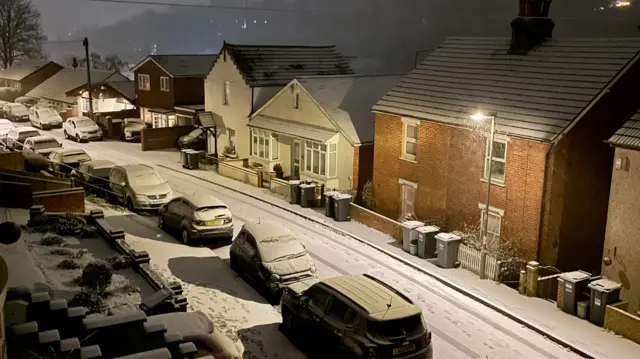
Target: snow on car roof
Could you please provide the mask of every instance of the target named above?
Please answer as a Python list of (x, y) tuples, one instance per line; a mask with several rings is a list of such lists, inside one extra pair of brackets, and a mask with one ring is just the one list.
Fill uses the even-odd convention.
[(79, 154), (86, 154), (86, 152), (84, 149), (78, 148), (65, 148), (63, 149), (59, 149), (54, 151), (54, 152), (64, 154), (62, 155)]
[(205, 194), (203, 195), (199, 195), (195, 196), (189, 195), (183, 196), (184, 199), (189, 202), (194, 206), (198, 208), (207, 207), (218, 207), (222, 206), (227, 207), (221, 200), (214, 196)]
[(261, 238), (268, 238), (279, 237), (292, 234), (291, 232), (285, 228), (280, 225), (275, 224), (270, 222), (262, 222), (258, 223), (244, 223), (244, 229), (251, 233), (254, 237), (259, 236)]
[(115, 167), (116, 165), (115, 163), (109, 160), (92, 160), (90, 161), (84, 162), (84, 164), (89, 166), (93, 168), (93, 169), (97, 169)]
[(28, 138), (34, 142), (44, 142), (57, 141), (54, 137), (45, 135), (42, 135), (38, 136)]
[(37, 129), (33, 127), (26, 126), (24, 127), (17, 127), (16, 129), (19, 133), (23, 132), (38, 131)]
[(125, 165), (119, 166), (126, 172), (130, 174), (134, 173), (139, 174), (150, 173), (154, 173), (155, 171), (152, 167), (148, 165), (138, 164), (128, 164), (130, 165)]
[(13, 125), (14, 128), (15, 126), (15, 125), (12, 121), (5, 119), (0, 119), (0, 124), (8, 124)]

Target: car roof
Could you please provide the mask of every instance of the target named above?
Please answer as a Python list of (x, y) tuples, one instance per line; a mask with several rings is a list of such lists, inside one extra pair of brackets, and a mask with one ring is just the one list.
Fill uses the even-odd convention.
[(256, 223), (254, 222), (244, 223), (243, 228), (253, 235), (255, 237), (260, 236), (261, 239), (270, 238), (274, 238), (292, 234), (291, 232), (282, 226), (274, 223), (268, 222), (262, 222)]
[(109, 160), (93, 160), (89, 161), (83, 162), (83, 164), (91, 167), (94, 169), (104, 168), (115, 167), (116, 165), (115, 163)]
[(80, 148), (62, 148), (60, 149), (55, 150), (52, 152), (60, 153), (64, 155), (71, 154), (87, 154), (85, 150)]
[(14, 125), (15, 128), (15, 124), (11, 121), (7, 119), (0, 119), (0, 123), (8, 123)]
[(37, 131), (38, 131), (38, 129), (28, 126), (24, 126), (26, 127), (18, 127), (15, 129), (19, 132)]
[(214, 196), (205, 194), (203, 195), (187, 195), (180, 197), (182, 198), (197, 208), (213, 206), (226, 206), (221, 200)]
[(152, 167), (148, 165), (140, 164), (127, 164), (129, 165), (125, 165), (117, 166), (121, 168), (126, 172), (131, 174), (136, 173), (154, 173), (155, 169)]
[(341, 294), (358, 307), (373, 320), (388, 320), (399, 319), (415, 315), (421, 314), (421, 309), (417, 306), (406, 296), (380, 280), (366, 274), (361, 274), (357, 275), (349, 275), (325, 279), (319, 282)]
[(53, 140), (57, 142), (57, 141), (54, 137), (46, 135), (42, 135), (38, 136), (35, 136), (28, 138), (34, 142), (47, 142)]
[(76, 120), (88, 120), (92, 122), (93, 122), (93, 120), (86, 116), (76, 116), (72, 117), (70, 117), (66, 120), (78, 121)]
[(6, 103), (6, 105), (13, 106), (19, 106), (26, 107), (23, 104), (14, 102), (9, 102), (11, 103)]

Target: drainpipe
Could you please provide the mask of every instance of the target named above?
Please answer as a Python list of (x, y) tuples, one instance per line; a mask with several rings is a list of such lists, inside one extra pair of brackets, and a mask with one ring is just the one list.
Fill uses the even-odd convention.
[(550, 154), (556, 143), (557, 142), (552, 142), (546, 152), (545, 157), (545, 165), (543, 177), (543, 184), (541, 200), (540, 213), (539, 226), (538, 237), (538, 241), (537, 260), (539, 261), (541, 257), (541, 251), (543, 231), (544, 218), (544, 214), (546, 209), (545, 202), (545, 196), (548, 185), (547, 182), (547, 176), (549, 169), (549, 162)]
[(250, 117), (254, 112), (254, 87), (251, 87), (251, 104)]

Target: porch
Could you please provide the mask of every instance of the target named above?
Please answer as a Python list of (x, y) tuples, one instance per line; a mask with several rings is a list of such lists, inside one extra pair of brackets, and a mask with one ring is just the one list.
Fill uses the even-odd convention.
[[(123, 118), (118, 113), (128, 114), (135, 109), (135, 93), (133, 81), (123, 82), (112, 82), (96, 83), (92, 85), (92, 99), (93, 113), (96, 115), (110, 116), (116, 118)], [(77, 103), (80, 110), (83, 114), (88, 114), (90, 109), (89, 101), (90, 103), (88, 88), (88, 84), (84, 84), (67, 92), (66, 95), (72, 97), (77, 97)]]
[(198, 124), (198, 114), (204, 112), (204, 105), (184, 105), (180, 106), (177, 106), (171, 109), (159, 108), (150, 108), (140, 107), (140, 117), (150, 128), (160, 128), (184, 126), (193, 126)]

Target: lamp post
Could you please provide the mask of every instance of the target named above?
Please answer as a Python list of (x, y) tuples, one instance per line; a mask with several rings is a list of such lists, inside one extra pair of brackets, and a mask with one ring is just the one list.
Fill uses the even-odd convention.
[(482, 244), (479, 273), (480, 279), (486, 279), (485, 273), (487, 252), (488, 232), (488, 224), (490, 209), (492, 178), (491, 168), (492, 168), (493, 149), (495, 130), (495, 121), (496, 113), (486, 114), (479, 112), (469, 116), (470, 119), (476, 121), (484, 121), (489, 120), (491, 121), (488, 148), (488, 153), (489, 161), (486, 175), (487, 177), (487, 185), (486, 204), (482, 227), (483, 232), (482, 235)]

